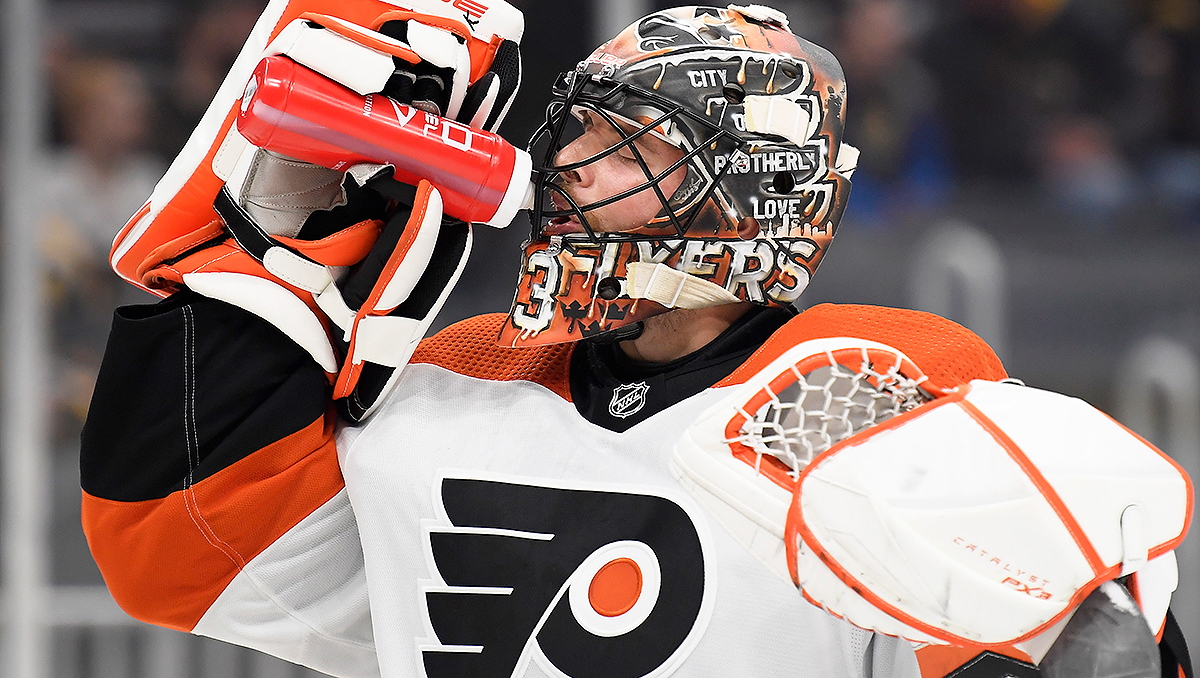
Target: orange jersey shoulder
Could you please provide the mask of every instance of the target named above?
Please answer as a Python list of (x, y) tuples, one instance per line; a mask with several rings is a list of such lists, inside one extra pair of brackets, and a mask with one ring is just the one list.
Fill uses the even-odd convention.
[(410, 362), (432, 364), (465, 376), (494, 381), (528, 381), (542, 385), (570, 402), (569, 367), (575, 344), (557, 344), (524, 348), (509, 348), (498, 345), (496, 341), (506, 316), (502, 312), (477, 316), (456, 323), (421, 341)]
[(738, 384), (760, 371), (793, 346), (814, 339), (834, 337), (851, 337), (871, 340), (891, 346), (904, 354), (928, 376), (933, 383), (945, 388), (967, 383), (973, 379), (998, 380), (1007, 376), (999, 358), (980, 337), (961, 325), (940, 316), (922, 311), (866, 305), (820, 304), (802, 312), (777, 331), (741, 366), (717, 386)]

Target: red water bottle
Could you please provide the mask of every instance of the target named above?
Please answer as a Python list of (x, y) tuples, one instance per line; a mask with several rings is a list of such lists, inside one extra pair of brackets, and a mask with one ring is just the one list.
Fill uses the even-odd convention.
[(340, 170), (359, 163), (385, 163), (395, 166), (395, 179), (413, 185), (426, 178), (440, 190), (446, 214), (465, 221), (505, 227), (520, 209), (527, 207), (532, 195), (530, 156), (498, 136), (397, 102), (380, 94), (363, 96), (283, 56), (269, 56), (260, 61), (243, 95), (237, 126), (240, 133), (254, 145), (302, 161)]

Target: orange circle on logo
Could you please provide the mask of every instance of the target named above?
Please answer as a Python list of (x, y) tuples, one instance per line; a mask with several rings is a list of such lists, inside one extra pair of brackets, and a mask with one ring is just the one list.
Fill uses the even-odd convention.
[(615, 617), (627, 612), (634, 606), (641, 594), (643, 581), (641, 569), (634, 560), (627, 558), (619, 558), (609, 562), (599, 569), (592, 579), (588, 590), (589, 601), (592, 607), (598, 614), (608, 617)]

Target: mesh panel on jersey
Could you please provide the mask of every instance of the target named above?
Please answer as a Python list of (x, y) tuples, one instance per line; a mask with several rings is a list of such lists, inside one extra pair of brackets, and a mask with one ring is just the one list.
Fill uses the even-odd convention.
[(874, 638), (874, 633), (857, 627), (853, 627), (843, 638), (842, 650), (845, 663), (854, 671), (855, 675), (875, 675), (870, 672), (870, 668), (863, 668), (868, 658), (868, 652)]
[(766, 346), (741, 368), (724, 381), (721, 385), (738, 383), (762, 368), (788, 348), (804, 341), (829, 337), (855, 337), (883, 343), (901, 351), (939, 387), (950, 388), (977, 379), (996, 381), (1007, 376), (999, 358), (980, 337), (958, 323), (927, 312), (878, 306), (821, 304), (804, 311), (773, 336)]
[(542, 385), (566, 400), (570, 400), (568, 369), (574, 344), (557, 344), (524, 348), (508, 348), (497, 345), (496, 339), (507, 314), (496, 313), (477, 316), (455, 323), (433, 336), (421, 341), (410, 362), (436, 365), (465, 376), (494, 381), (528, 381)]

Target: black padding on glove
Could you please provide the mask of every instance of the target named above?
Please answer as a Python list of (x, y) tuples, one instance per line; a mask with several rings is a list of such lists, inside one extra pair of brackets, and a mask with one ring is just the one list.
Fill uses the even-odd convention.
[(405, 226), (411, 215), (417, 192), (416, 186), (393, 180), (390, 170), (372, 178), (366, 185), (370, 190), (365, 192), (377, 196), (384, 196), (396, 202), (398, 208), (388, 220), (371, 250), (363, 260), (357, 264), (339, 287), (344, 300), (350, 308), (358, 310), (368, 299), (387, 262), (404, 232)]
[(490, 71), (498, 76), (500, 80), (500, 88), (495, 105), (484, 125), (485, 130), (494, 131), (507, 104), (515, 94), (521, 82), (521, 64), (519, 44), (510, 40), (504, 40), (497, 50)]
[[(469, 226), (462, 221), (446, 218), (442, 224), (429, 265), (406, 301), (401, 304), (389, 315), (412, 318), (424, 318), (429, 314), (439, 298), (447, 289), (461, 261), (469, 236)], [(335, 401), (342, 417), (354, 422), (362, 421), (368, 405), (377, 401), (396, 368), (365, 362), (352, 396)], [(361, 306), (379, 274), (380, 266), (372, 278), (360, 267), (346, 280), (346, 288), (355, 287), (355, 295), (362, 295), (362, 301), (351, 301), (351, 293), (344, 288), (343, 295), (352, 308)], [(381, 236), (381, 241), (388, 236), (389, 224)], [(339, 338), (343, 355), (348, 347)], [(395, 243), (402, 229), (395, 229)], [(366, 287), (366, 294), (361, 293), (362, 287)]]
[(223, 186), (214, 199), (213, 207), (224, 223), (227, 230), (237, 242), (239, 247), (259, 262), (262, 262), (268, 250), (275, 246), (281, 246), (303, 258), (308, 259), (291, 248), (281, 244), (261, 228), (246, 211), (232, 196), (227, 185)]
[(469, 225), (462, 221), (447, 217), (442, 220), (440, 232), (428, 267), (407, 299), (396, 308), (392, 315), (411, 318), (423, 318), (429, 315), (440, 296), (450, 287), (450, 283), (461, 262), (463, 253), (466, 248), (470, 230)]
[(1165, 621), (1162, 639), (1159, 644), (1162, 672), (1163, 678), (1179, 678), (1181, 671), (1185, 678), (1194, 678), (1194, 673), (1186, 641), (1182, 632), (1172, 612), (1168, 610)]
[(470, 122), (483, 103), (495, 81), (498, 93), (483, 125), (484, 130), (494, 131), (511, 98), (515, 95), (521, 80), (521, 66), (519, 44), (505, 39), (498, 48), (490, 70), (475, 83), (468, 88), (458, 118), (460, 122)]
[[(400, 103), (443, 116), (449, 107), (450, 91), (449, 83), (453, 83), (454, 69), (437, 67), (427, 62), (412, 64), (393, 56), (395, 71), (382, 90), (382, 94)], [(407, 34), (408, 23), (405, 19), (385, 22), (377, 31), (405, 43), (409, 42)]]
[(367, 181), (366, 186), (379, 194), (397, 202), (401, 205), (411, 207), (416, 199), (416, 186), (398, 181), (393, 178), (393, 170), (389, 168)]
[(356, 265), (340, 287), (343, 299), (351, 309), (358, 310), (367, 300), (375, 286), (387, 262), (403, 234), (411, 212), (411, 206), (407, 209), (400, 210), (388, 220), (371, 250), (363, 260)]
[[(499, 76), (493, 72), (487, 72), (478, 81), (469, 87), (465, 95), (459, 114), (459, 120), (463, 122), (470, 122), (483, 103), (494, 81), (499, 81)], [(494, 111), (489, 116), (489, 120), (494, 115)]]
[(343, 177), (342, 187), (346, 197), (346, 204), (331, 209), (314, 211), (306, 220), (297, 237), (302, 240), (319, 240), (366, 220), (383, 218), (389, 201), (378, 192), (358, 185), (350, 176)]

